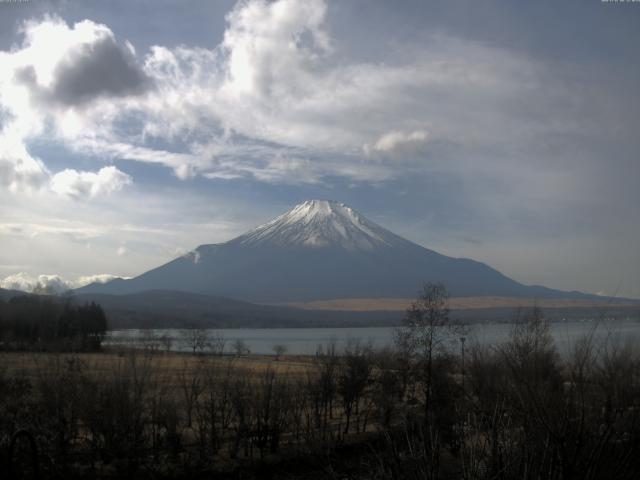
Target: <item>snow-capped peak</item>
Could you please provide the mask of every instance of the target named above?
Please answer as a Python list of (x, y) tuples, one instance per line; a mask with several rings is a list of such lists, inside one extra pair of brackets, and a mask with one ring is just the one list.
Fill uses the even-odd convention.
[(318, 248), (338, 246), (350, 250), (362, 249), (371, 250), (383, 246), (388, 246), (401, 240), (399, 237), (370, 221), (351, 208), (339, 202), (324, 200), (309, 200), (295, 206), (293, 209), (233, 240), (232, 243), (247, 245), (255, 245), (264, 244), (280, 246), (292, 246)]

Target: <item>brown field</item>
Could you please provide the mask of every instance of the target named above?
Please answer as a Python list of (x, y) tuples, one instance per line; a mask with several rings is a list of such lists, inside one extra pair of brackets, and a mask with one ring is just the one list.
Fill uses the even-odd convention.
[[(455, 297), (448, 300), (451, 309), (461, 310), (470, 309), (509, 308), (526, 308), (536, 306), (543, 308), (620, 308), (638, 306), (632, 303), (614, 300), (610, 302), (606, 299), (598, 302), (580, 299), (533, 299), (509, 297)], [(348, 299), (338, 299), (288, 303), (284, 305), (299, 308), (313, 310), (361, 311), (405, 311), (415, 299), (407, 298), (350, 298)]]
[(209, 368), (224, 367), (231, 363), (236, 370), (257, 376), (269, 369), (275, 372), (295, 376), (306, 374), (311, 364), (311, 358), (304, 356), (286, 356), (279, 359), (272, 355), (224, 356), (205, 355), (171, 352), (147, 352), (141, 349), (133, 351), (105, 349), (103, 353), (61, 353), (39, 352), (0, 352), (0, 367), (8, 376), (17, 374), (32, 378), (46, 376), (61, 366), (66, 366), (71, 361), (80, 361), (83, 367), (96, 376), (111, 374), (121, 369), (133, 358), (141, 365), (149, 365), (156, 372), (162, 372), (163, 378), (173, 383), (185, 372), (195, 372), (199, 368)]

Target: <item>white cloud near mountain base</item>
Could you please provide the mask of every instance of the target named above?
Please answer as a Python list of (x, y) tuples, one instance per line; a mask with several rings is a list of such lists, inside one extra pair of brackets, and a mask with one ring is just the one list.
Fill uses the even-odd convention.
[(44, 275), (32, 276), (20, 271), (20, 273), (8, 276), (0, 280), (0, 288), (30, 292), (36, 292), (40, 291), (50, 293), (61, 293), (68, 290), (68, 284), (57, 275)]
[(49, 275), (47, 274), (33, 275), (23, 272), (19, 272), (0, 279), (0, 288), (12, 290), (17, 290), (32, 293), (60, 294), (69, 290), (93, 283), (104, 283), (120, 277), (109, 274), (101, 274), (86, 276), (82, 276), (72, 280), (66, 280), (58, 275)]

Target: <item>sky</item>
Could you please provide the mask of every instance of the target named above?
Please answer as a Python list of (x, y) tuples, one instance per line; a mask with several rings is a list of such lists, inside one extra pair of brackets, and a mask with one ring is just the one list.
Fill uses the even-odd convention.
[(591, 0), (558, 2), (378, 0), (179, 1), (30, 1), (0, 1), (0, 286), (29, 289), (36, 283), (75, 287), (96, 280), (135, 276), (204, 244), (224, 242), (310, 198), (342, 201), (377, 223), (414, 242), (447, 255), (481, 260), (520, 282), (562, 289), (640, 298), (640, 56), (640, 3)]

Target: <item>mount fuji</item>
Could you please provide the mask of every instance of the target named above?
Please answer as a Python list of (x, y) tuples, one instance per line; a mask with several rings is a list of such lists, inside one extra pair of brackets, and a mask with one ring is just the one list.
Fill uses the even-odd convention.
[(308, 200), (272, 220), (224, 243), (198, 246), (194, 251), (132, 279), (117, 279), (104, 284), (92, 284), (77, 290), (78, 293), (129, 294), (152, 290), (169, 290), (228, 297), (258, 303), (278, 303), (351, 298), (413, 298), (425, 282), (442, 282), (453, 297), (482, 296), (545, 298), (588, 298), (592, 296), (575, 292), (563, 292), (538, 286), (526, 286), (511, 279), (487, 265), (470, 259), (448, 257), (404, 239), (369, 220), (355, 210), (341, 203), (323, 200)]

